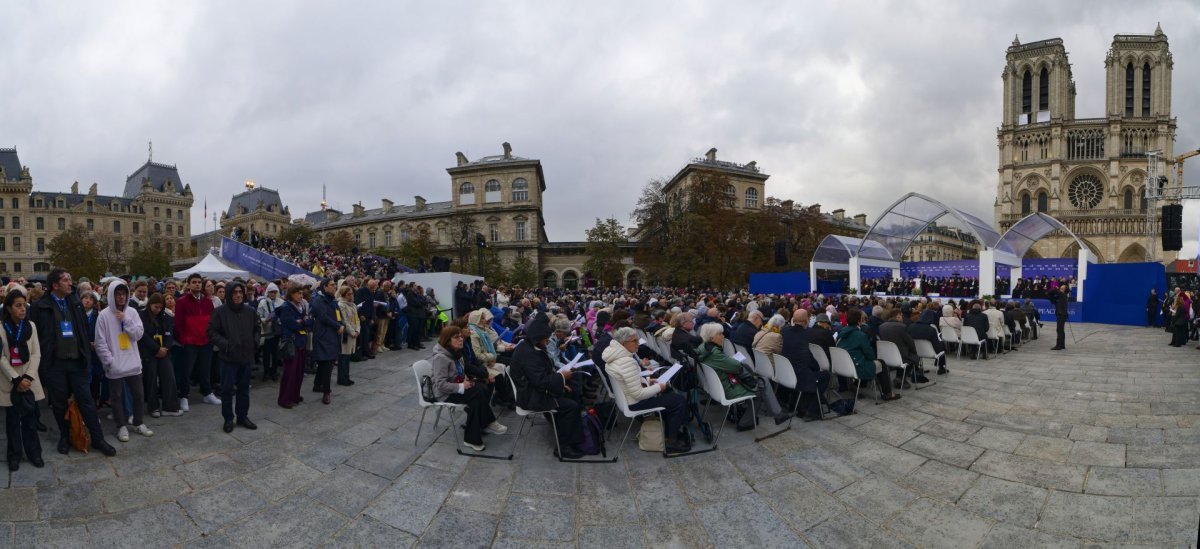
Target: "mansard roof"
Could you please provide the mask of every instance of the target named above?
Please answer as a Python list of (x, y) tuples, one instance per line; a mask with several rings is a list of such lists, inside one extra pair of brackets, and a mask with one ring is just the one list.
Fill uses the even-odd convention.
[(185, 185), (180, 176), (176, 166), (151, 162), (147, 162), (127, 178), (123, 196), (127, 198), (134, 198), (140, 193), (143, 180), (148, 179), (153, 190), (159, 192), (163, 192), (167, 181), (172, 181), (174, 185), (174, 193), (182, 195)]
[(256, 187), (233, 196), (226, 214), (231, 217), (244, 213), (251, 213), (257, 210), (260, 201), (265, 210), (281, 215), (285, 209), (277, 190), (263, 187)]
[(15, 148), (0, 148), (0, 167), (4, 167), (4, 180), (11, 181), (15, 181), (19, 180), (22, 169), (22, 164), (21, 164)]

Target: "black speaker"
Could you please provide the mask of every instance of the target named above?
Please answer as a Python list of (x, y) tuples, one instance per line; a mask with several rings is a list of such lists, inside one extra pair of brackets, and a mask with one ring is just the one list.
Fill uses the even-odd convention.
[(1161, 233), (1162, 246), (1164, 251), (1179, 251), (1182, 247), (1182, 205), (1176, 204), (1162, 206)]
[(781, 241), (776, 241), (775, 246), (775, 266), (786, 266), (788, 262), (785, 242)]

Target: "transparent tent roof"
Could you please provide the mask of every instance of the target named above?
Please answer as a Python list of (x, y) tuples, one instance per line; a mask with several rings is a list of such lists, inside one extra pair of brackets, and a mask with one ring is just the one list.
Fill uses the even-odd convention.
[(917, 193), (909, 193), (898, 200), (879, 217), (864, 237), (857, 251), (858, 257), (885, 260), (902, 257), (913, 241), (933, 222), (948, 214), (979, 240), (985, 247), (1012, 253), (1012, 248), (1008, 243), (1002, 242), (1001, 235), (987, 223), (973, 215), (950, 207), (936, 200)]
[(1063, 224), (1050, 215), (1040, 212), (1035, 212), (1023, 218), (1014, 224), (1002, 237), (1002, 243), (1010, 248), (1015, 256), (1019, 258), (1023, 257), (1032, 246), (1039, 240), (1055, 230), (1061, 230), (1077, 241), (1081, 249), (1088, 249), (1088, 246)]
[[(819, 263), (849, 264), (849, 257), (859, 249), (863, 241), (858, 238), (836, 235), (828, 235), (819, 244), (813, 255), (812, 262)], [(875, 242), (868, 242), (867, 246), (880, 256), (887, 256), (888, 250)]]

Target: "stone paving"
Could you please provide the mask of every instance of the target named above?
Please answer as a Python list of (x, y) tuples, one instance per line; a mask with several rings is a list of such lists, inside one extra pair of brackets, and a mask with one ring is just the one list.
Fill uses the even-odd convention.
[[(1051, 352), (1046, 337), (990, 361), (951, 360), (951, 375), (937, 377), (938, 384), (879, 407), (864, 399), (857, 414), (825, 422), (795, 423), (792, 430), (757, 444), (751, 434), (727, 429), (716, 452), (666, 460), (630, 445), (617, 464), (563, 464), (551, 458), (549, 427), (541, 422), (526, 432), (513, 462), (459, 457), (444, 422), (434, 431), (431, 413), (418, 446), (413, 443), (419, 415), (410, 363), (421, 356), (408, 350), (354, 365), (355, 387), (338, 387), (331, 406), (322, 406), (314, 396), (292, 411), (275, 406), (275, 383), (255, 387), (251, 412), (261, 429), (223, 434), (217, 407), (197, 403), (183, 418), (148, 419), (157, 435), (118, 443), (118, 457), (54, 453), (54, 432), (43, 438), (47, 465), (40, 470), (25, 463), (18, 472), (0, 477), (0, 547), (446, 546), (459, 547), (1090, 547), (1094, 546), (1195, 547), (1200, 514), (1200, 350), (1168, 348), (1163, 330), (1076, 324), (1067, 352)], [(488, 437), (489, 453), (508, 454), (519, 421), (506, 413), (510, 435)]]

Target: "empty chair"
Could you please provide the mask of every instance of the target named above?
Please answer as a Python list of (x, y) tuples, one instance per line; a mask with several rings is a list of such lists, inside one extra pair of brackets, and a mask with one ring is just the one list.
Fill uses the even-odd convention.
[(922, 339), (916, 339), (915, 343), (918, 356), (921, 360), (920, 367), (923, 368), (924, 360), (929, 359), (933, 361), (936, 365), (937, 361), (946, 353), (942, 352), (937, 352), (930, 341)]
[[(449, 409), (452, 428), (456, 441), (456, 449), (459, 447), (457, 423), (455, 412), (465, 409), (466, 405), (444, 402), (426, 400), (421, 388), (423, 379), (432, 375), (432, 364), (427, 360), (419, 360), (412, 364), (418, 387), (416, 394), (422, 411), (422, 415), (418, 425), (418, 430), (413, 445), (417, 445), (426, 414), (431, 406), (437, 409), (434, 426), (436, 430), (442, 410)], [(468, 455), (464, 453), (458, 449), (459, 454)]]
[(904, 383), (909, 365), (905, 363), (895, 343), (883, 340), (876, 341), (877, 358), (883, 362), (885, 366), (901, 370), (901, 381), (900, 386), (902, 389)]

